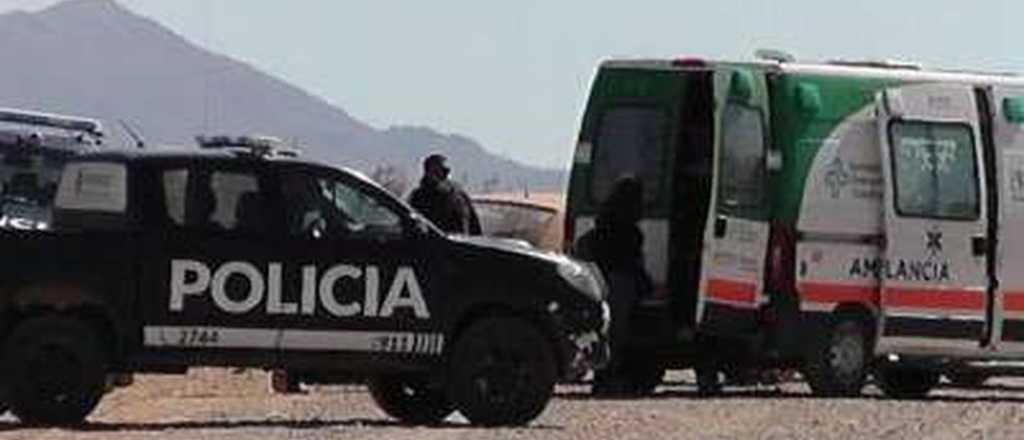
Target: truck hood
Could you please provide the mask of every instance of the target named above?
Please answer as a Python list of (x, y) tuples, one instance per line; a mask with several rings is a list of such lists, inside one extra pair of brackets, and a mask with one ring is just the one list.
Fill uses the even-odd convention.
[(472, 236), (456, 234), (448, 235), (448, 238), (456, 242), (475, 247), (482, 248), (544, 260), (556, 264), (561, 263), (569, 259), (566, 256), (534, 247), (527, 242), (522, 240), (503, 238), (480, 236)]

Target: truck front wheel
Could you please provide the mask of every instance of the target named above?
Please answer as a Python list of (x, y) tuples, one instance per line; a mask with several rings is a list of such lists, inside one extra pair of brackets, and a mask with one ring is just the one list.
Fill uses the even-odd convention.
[(555, 355), (550, 343), (536, 326), (524, 320), (512, 318), (488, 318), (471, 325), (456, 341), (450, 362), (448, 383), (450, 396), (458, 409), (472, 424), (492, 426), (523, 425), (536, 418), (546, 407), (553, 393), (557, 374)]
[(863, 321), (854, 317), (840, 316), (831, 327), (826, 339), (811, 352), (805, 364), (804, 373), (814, 394), (821, 396), (854, 396), (859, 394), (864, 386), (868, 367), (869, 351), (869, 332)]
[(18, 325), (8, 339), (4, 348), (3, 367), (8, 373), (7, 399), (13, 413), (25, 423), (47, 425), (72, 425), (81, 423), (96, 406), (106, 391), (106, 356), (95, 331), (90, 325), (77, 319), (57, 316), (47, 316), (28, 320)]
[(446, 397), (444, 389), (429, 380), (425, 374), (411, 374), (400, 374), (376, 376), (370, 379), (367, 384), (372, 397), (379, 407), (386, 413), (402, 422), (417, 425), (426, 425), (440, 423), (455, 410)]

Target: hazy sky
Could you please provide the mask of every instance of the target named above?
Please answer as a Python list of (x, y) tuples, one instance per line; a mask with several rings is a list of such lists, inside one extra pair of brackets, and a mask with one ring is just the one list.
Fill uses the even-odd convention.
[[(476, 138), (488, 149), (532, 164), (567, 167), (590, 81), (599, 60), (613, 56), (660, 57), (687, 55), (749, 59), (757, 47), (785, 49), (801, 59), (858, 58), (898, 58), (923, 62), (928, 66), (1024, 71), (1024, 51), (1011, 41), (1023, 41), (1024, 2), (1017, 0), (981, 1), (945, 0), (774, 0), (643, 1), (557, 0), (480, 1), (476, 0), (119, 0), (130, 9), (164, 24), (196, 43), (250, 63), (339, 105), (357, 118), (383, 129), (392, 124), (429, 125), (443, 132), (456, 132)], [(57, 2), (53, 0), (0, 0), (0, 12), (15, 9), (35, 10)]]

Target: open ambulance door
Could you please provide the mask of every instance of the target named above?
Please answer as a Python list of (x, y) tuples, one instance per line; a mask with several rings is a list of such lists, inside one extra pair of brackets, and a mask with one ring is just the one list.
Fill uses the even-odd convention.
[(951, 84), (920, 84), (884, 90), (877, 99), (881, 153), (885, 183), (884, 202), (885, 248), (880, 280), (880, 327), (876, 354), (970, 354), (979, 352), (986, 333), (989, 292), (988, 259), (990, 255), (988, 188), (983, 154), (985, 142), (979, 124), (978, 98), (972, 86)]
[(698, 329), (704, 333), (726, 336), (748, 336), (757, 331), (758, 310), (766, 301), (763, 291), (765, 263), (770, 230), (766, 160), (769, 135), (769, 107), (766, 76), (763, 71), (739, 67), (717, 70), (714, 75), (715, 112), (714, 174), (710, 208), (704, 234), (697, 316)]

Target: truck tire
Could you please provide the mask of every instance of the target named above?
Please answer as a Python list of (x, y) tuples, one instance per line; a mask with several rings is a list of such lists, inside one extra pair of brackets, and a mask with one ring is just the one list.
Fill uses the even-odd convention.
[(3, 362), (9, 381), (7, 398), (12, 411), (22, 422), (30, 424), (66, 426), (80, 424), (94, 409), (106, 391), (106, 354), (94, 329), (86, 323), (74, 318), (55, 316), (28, 319), (16, 326), (4, 347)]
[(962, 372), (947, 373), (946, 378), (954, 385), (967, 388), (975, 388), (983, 386), (986, 381), (991, 378), (990, 374), (982, 372), (960, 371)]
[(869, 331), (863, 320), (853, 317), (839, 315), (831, 327), (826, 339), (811, 352), (805, 362), (804, 371), (808, 384), (815, 395), (827, 397), (842, 397), (859, 395), (865, 384), (870, 356)]
[(940, 373), (931, 371), (901, 367), (887, 367), (879, 370), (875, 376), (876, 383), (887, 397), (902, 399), (924, 398), (940, 381)]
[(415, 425), (430, 425), (439, 423), (449, 416), (455, 410), (445, 394), (444, 389), (431, 382), (425, 375), (415, 374), (397, 374), (377, 376), (370, 378), (367, 383), (371, 395), (376, 404), (388, 415), (404, 423)]
[(450, 361), (448, 376), (449, 394), (457, 409), (473, 424), (488, 426), (505, 426), (526, 424), (543, 412), (551, 398), (557, 377), (556, 358), (550, 342), (538, 328), (530, 322), (514, 318), (487, 318), (471, 325), (456, 341)]

